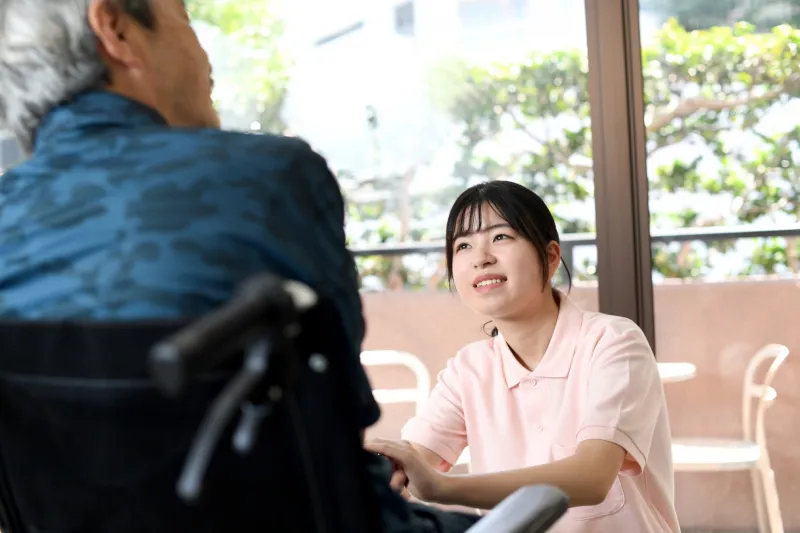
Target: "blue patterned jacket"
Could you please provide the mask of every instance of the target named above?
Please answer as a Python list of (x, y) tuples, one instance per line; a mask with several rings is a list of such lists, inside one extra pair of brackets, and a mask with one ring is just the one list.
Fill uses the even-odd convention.
[(362, 422), (365, 426), (376, 421), (379, 413), (357, 359), (365, 332), (355, 264), (345, 245), (343, 200), (337, 183), (323, 158), (299, 139), (221, 131), (171, 128), (155, 110), (118, 95), (100, 91), (85, 93), (50, 113), (41, 123), (31, 158), (0, 176), (0, 318), (120, 320), (192, 318), (208, 312), (230, 299), (240, 282), (255, 274), (266, 271), (305, 282), (336, 302), (350, 344), (363, 405)]

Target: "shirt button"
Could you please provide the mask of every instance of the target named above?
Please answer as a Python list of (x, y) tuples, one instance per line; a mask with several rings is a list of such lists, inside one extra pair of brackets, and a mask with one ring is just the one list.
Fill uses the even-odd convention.
[(536, 431), (542, 432), (544, 428), (543, 427), (541, 424), (539, 424), (536, 429), (538, 430)]
[(536, 386), (538, 384), (538, 380), (536, 379), (532, 379), (530, 382), (531, 386)]

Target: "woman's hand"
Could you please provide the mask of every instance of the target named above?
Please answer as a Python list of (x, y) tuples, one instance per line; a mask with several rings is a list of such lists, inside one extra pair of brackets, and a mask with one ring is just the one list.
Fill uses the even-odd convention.
[(408, 478), (402, 468), (402, 467), (393, 461), (393, 471), (392, 476), (390, 482), (390, 486), (394, 491), (400, 492), (405, 489), (408, 484)]
[(407, 488), (409, 480), (401, 466), (396, 462), (392, 460), (393, 468), (392, 476), (390, 482), (390, 487), (405, 499), (410, 501), (411, 495)]
[(395, 464), (395, 472), (392, 477), (392, 484), (408, 482), (407, 490), (415, 497), (424, 501), (435, 502), (445, 489), (448, 477), (431, 467), (419, 452), (407, 441), (381, 439), (377, 439), (367, 443), (365, 447), (369, 451), (383, 455), (391, 459)]

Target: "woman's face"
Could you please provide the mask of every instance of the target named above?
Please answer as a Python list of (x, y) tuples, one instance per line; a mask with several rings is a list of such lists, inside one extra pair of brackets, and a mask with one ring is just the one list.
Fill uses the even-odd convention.
[[(548, 247), (549, 275), (543, 284), (543, 271), (538, 253), (533, 244), (519, 235), (489, 205), (483, 205), (480, 219), (480, 227), (462, 227), (460, 236), (454, 242), (452, 273), (456, 288), (464, 303), (475, 311), (492, 319), (510, 319), (538, 308), (551, 296), (550, 282), (557, 269), (560, 259), (559, 245), (553, 241)], [(477, 217), (464, 216), (465, 225)]]

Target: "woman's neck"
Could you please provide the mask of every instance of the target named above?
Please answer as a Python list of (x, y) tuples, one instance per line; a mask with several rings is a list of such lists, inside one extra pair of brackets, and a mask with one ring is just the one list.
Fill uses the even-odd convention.
[(554, 331), (558, 317), (559, 310), (558, 297), (554, 291), (553, 298), (546, 298), (542, 305), (522, 316), (511, 319), (495, 320), (495, 324), (505, 340), (507, 344), (521, 364), (530, 370), (534, 369), (542, 359), (548, 347)]

